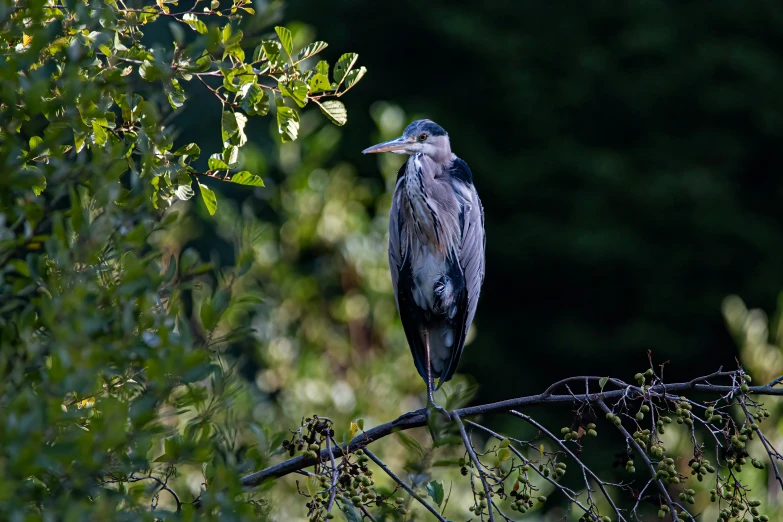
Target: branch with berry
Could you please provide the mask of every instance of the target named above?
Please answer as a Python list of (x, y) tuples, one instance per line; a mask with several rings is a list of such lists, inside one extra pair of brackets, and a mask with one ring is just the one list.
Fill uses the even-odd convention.
[[(307, 474), (307, 487), (299, 491), (306, 498), (310, 521), (331, 519), (336, 504), (349, 520), (394, 519), (407, 513), (416, 501), (438, 520), (445, 521), (442, 485), (406, 483), (368, 447), (390, 435), (426, 426), (435, 434), (435, 418), (443, 424), (436, 446), (461, 446), (462, 456), (453, 462), (469, 482), (473, 500), (469, 516), (474, 520), (516, 520), (549, 501), (542, 488), (553, 489), (564, 497), (570, 509), (578, 510), (582, 522), (640, 521), (644, 512), (656, 513), (661, 520), (692, 521), (699, 513), (694, 512), (698, 487), (688, 481), (710, 483), (709, 498), (717, 507), (717, 521), (769, 522), (761, 503), (766, 496), (750, 487), (746, 474), (771, 467), (770, 487), (776, 482), (783, 486), (778, 466), (783, 458), (761, 427), (769, 414), (759, 396), (783, 396), (782, 377), (762, 386), (754, 386), (745, 370), (719, 371), (684, 382), (666, 384), (663, 379), (663, 364), (657, 368), (651, 367), (634, 376), (634, 384), (612, 377), (580, 376), (559, 380), (540, 394), (452, 410), (448, 421), (430, 416), (428, 410), (418, 410), (356, 434), (349, 442), (339, 443), (334, 439), (334, 422), (322, 417), (308, 417), (283, 445), (290, 459), (242, 478), (243, 485), (250, 489), (267, 479), (297, 473)], [(603, 478), (582, 459), (591, 442), (603, 429), (604, 422), (619, 434), (623, 444), (616, 463), (622, 465), (629, 477), (619, 482)], [(527, 440), (496, 432), (472, 419), (489, 414), (510, 415), (534, 427), (537, 435)], [(520, 409), (541, 405), (571, 407), (570, 424), (554, 432)], [(679, 430), (689, 443), (687, 453), (668, 447), (664, 437), (668, 430)], [(373, 464), (394, 481), (394, 489), (378, 487), (373, 477)], [(579, 474), (581, 492), (560, 482), (570, 469)], [(685, 396), (688, 391), (709, 398), (698, 400)], [(751, 455), (765, 454), (767, 462)], [(585, 391), (575, 393), (577, 384)]]

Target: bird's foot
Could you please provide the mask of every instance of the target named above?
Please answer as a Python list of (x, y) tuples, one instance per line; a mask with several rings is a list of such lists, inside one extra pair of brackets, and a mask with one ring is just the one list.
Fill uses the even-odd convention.
[(436, 404), (430, 395), (427, 406), (427, 410), (428, 414), (433, 410), (437, 411), (445, 416), (448, 421), (452, 420), (451, 419), (451, 414), (444, 408)]

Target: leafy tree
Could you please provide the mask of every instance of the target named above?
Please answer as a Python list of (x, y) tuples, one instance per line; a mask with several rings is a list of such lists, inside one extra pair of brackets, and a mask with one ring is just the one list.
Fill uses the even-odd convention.
[[(231, 3), (197, 1), (185, 8), (170, 0), (136, 7), (132, 2), (73, 1), (61, 3), (35, 1), (0, 4), (1, 98), (0, 263), (0, 372), (1, 478), (0, 510), (7, 519), (163, 519), (173, 512), (192, 513), (196, 496), (203, 514), (219, 516), (221, 520), (264, 514), (268, 504), (256, 493), (244, 497), (238, 479), (243, 468), (265, 464), (274, 437), (259, 426), (253, 451), (237, 459), (236, 415), (248, 409), (247, 385), (221, 357), (219, 348), (247, 336), (250, 328), (220, 326), (244, 318), (255, 297), (245, 280), (253, 255), (238, 241), (237, 266), (226, 269), (202, 261), (191, 249), (173, 257), (171, 234), (180, 227), (177, 207), (198, 193), (210, 215), (216, 212), (217, 198), (208, 180), (215, 179), (241, 185), (264, 186), (259, 174), (241, 168), (247, 118), (275, 113), (281, 141), (297, 139), (301, 109), (312, 102), (337, 126), (347, 122), (345, 107), (338, 99), (364, 75), (353, 53), (343, 54), (331, 70), (327, 61), (312, 58), (326, 47), (326, 42), (303, 42), (287, 28), (278, 26), (270, 39), (254, 35), (265, 16), (244, 0)], [(177, 146), (176, 115), (209, 101), (222, 107), (221, 149), (210, 155), (206, 171), (194, 167), (203, 147), (194, 142)], [(168, 29), (173, 46), (149, 48), (144, 32)], [(171, 484), (196, 469), (196, 494), (176, 492)], [(184, 87), (197, 82), (200, 93)]]

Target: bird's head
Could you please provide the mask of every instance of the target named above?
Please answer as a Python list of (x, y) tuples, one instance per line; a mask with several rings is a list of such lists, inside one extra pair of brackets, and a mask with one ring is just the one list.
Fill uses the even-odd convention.
[(414, 121), (406, 128), (402, 136), (373, 146), (364, 150), (363, 154), (387, 152), (410, 155), (421, 153), (440, 161), (448, 161), (451, 157), (451, 149), (448, 135), (444, 129), (432, 121), (427, 119)]

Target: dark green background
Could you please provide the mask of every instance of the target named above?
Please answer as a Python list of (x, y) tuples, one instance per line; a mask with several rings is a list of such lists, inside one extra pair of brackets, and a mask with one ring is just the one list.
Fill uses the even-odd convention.
[(431, 118), (448, 129), (454, 151), (469, 163), (485, 207), (487, 232), (487, 274), (476, 320), (479, 336), (466, 352), (460, 371), (472, 373), (482, 385), (482, 399), (507, 397), (539, 389), (556, 378), (580, 373), (626, 375), (645, 366), (649, 348), (657, 362), (671, 360), (666, 373), (672, 379), (735, 364), (736, 351), (719, 311), (723, 297), (736, 292), (750, 305), (771, 309), (782, 286), (780, 143), (783, 132), (783, 71), (780, 60), (783, 43), (783, 4), (772, 2), (659, 3), (655, 2), (412, 2), (290, 1), (284, 18), (312, 23), (331, 49), (353, 48), (370, 71), (358, 89), (345, 100), (351, 115), (339, 153), (369, 176), (376, 176), (375, 159), (358, 155), (372, 140), (374, 127), (366, 108), (375, 100), (394, 100), (410, 113)]

